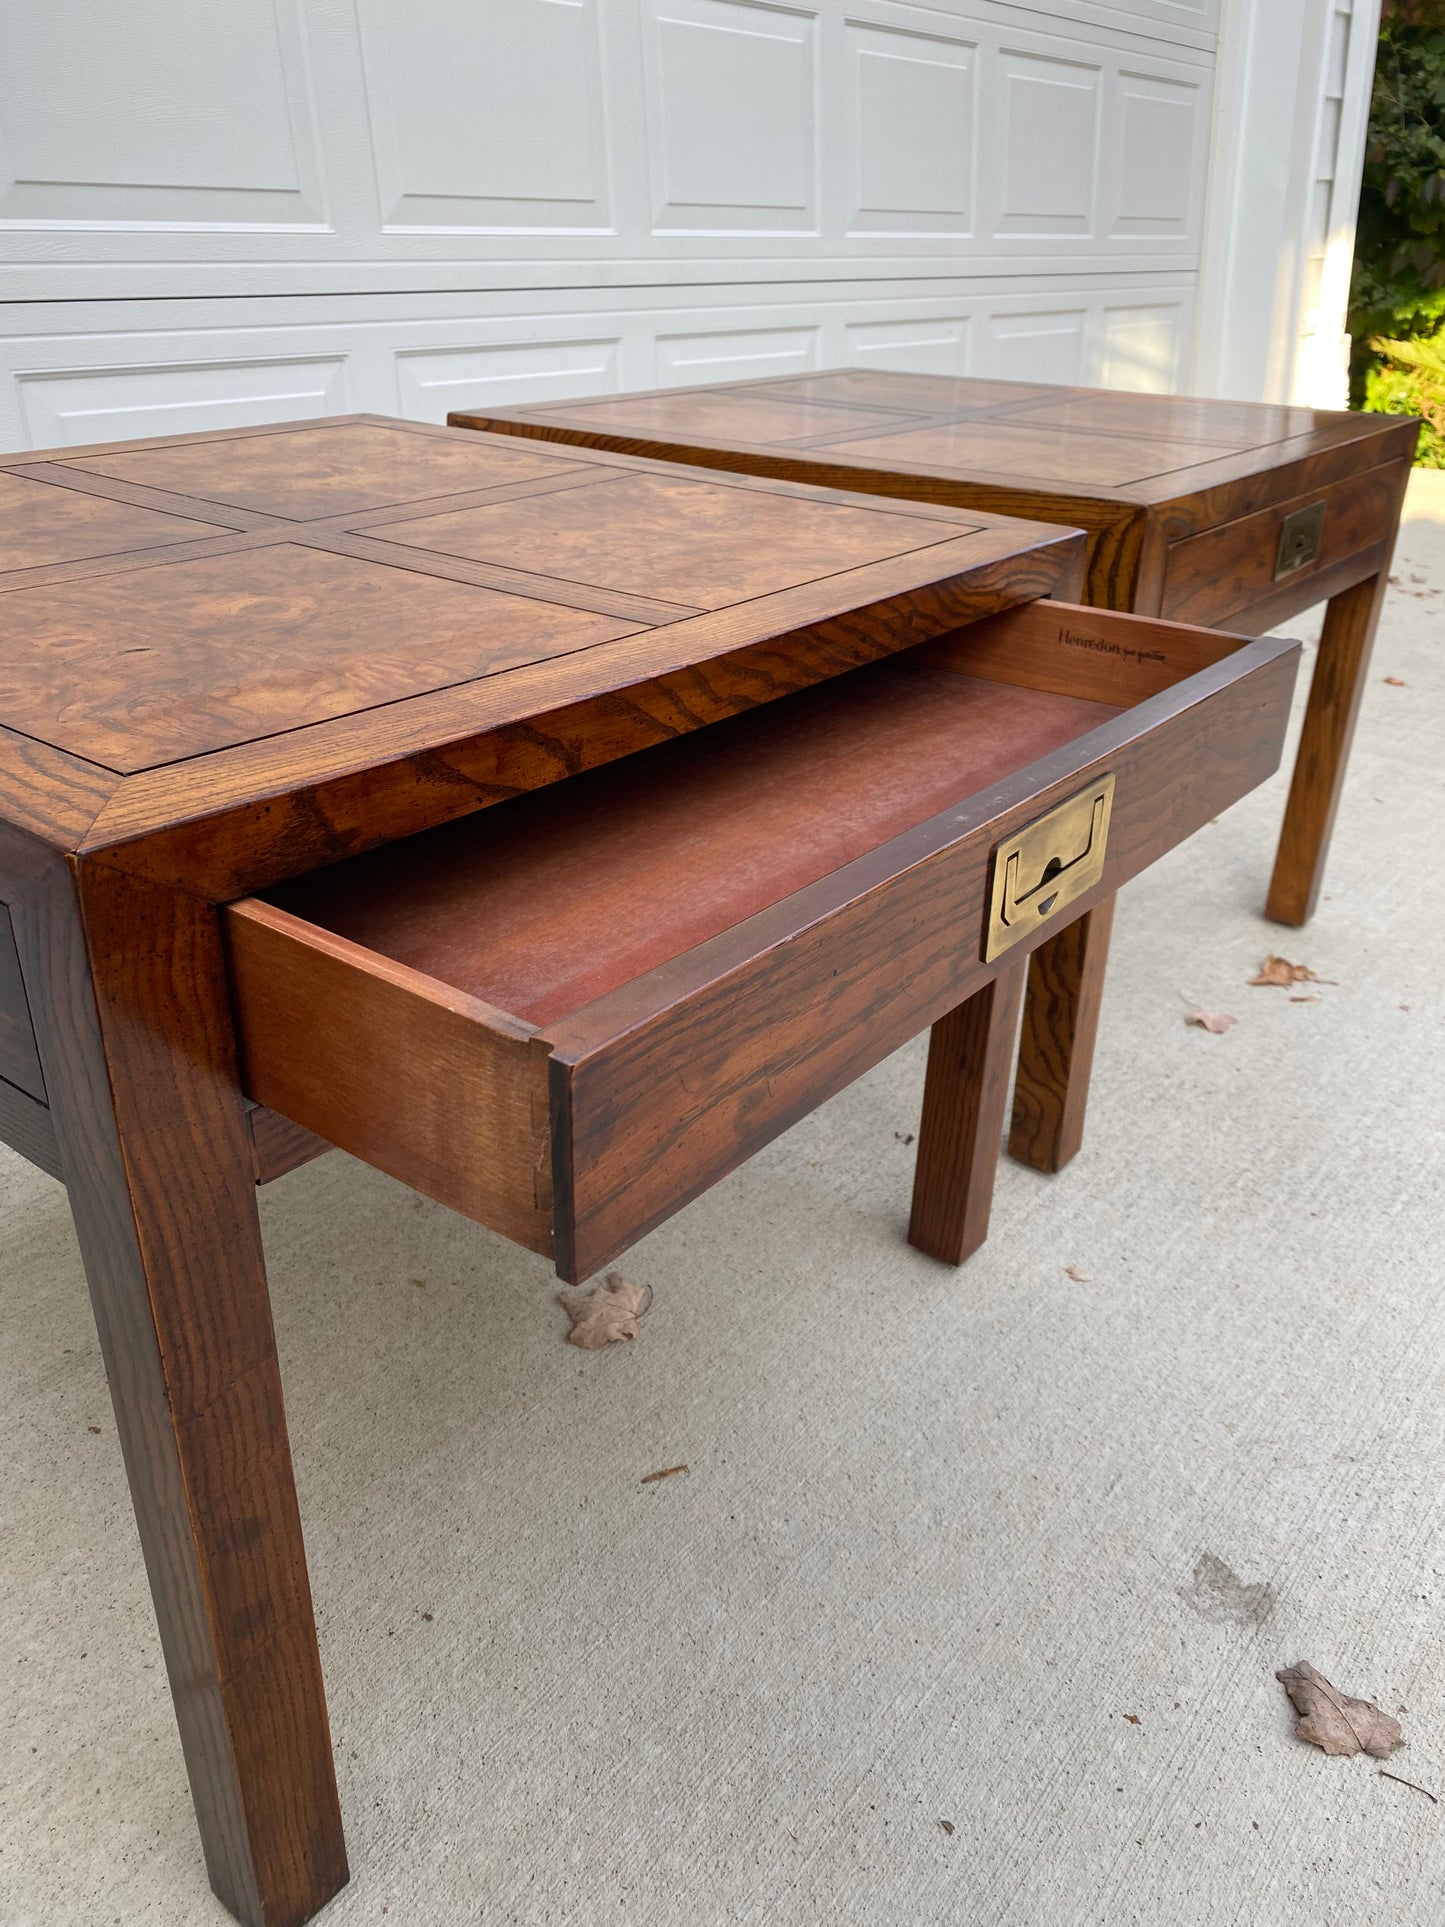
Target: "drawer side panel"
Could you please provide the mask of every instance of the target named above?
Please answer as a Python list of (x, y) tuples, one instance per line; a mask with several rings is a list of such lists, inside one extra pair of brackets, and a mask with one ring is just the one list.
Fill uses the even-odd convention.
[(477, 1001), (263, 902), (248, 899), (226, 911), (227, 940), (246, 1092), (256, 1101), (435, 1199), (541, 1254), (551, 1252), (551, 1196), (545, 1053), (534, 1045), (529, 1031)]

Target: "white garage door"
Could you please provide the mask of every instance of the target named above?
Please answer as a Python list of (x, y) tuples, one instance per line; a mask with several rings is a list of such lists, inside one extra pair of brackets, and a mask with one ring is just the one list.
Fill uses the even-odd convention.
[(739, 0), (20, 0), (0, 7), (0, 446), (46, 446), (366, 409), (439, 420), (448, 408), (852, 363), (1165, 389), (1187, 372), (1209, 137), (1217, 0), (1057, 0), (1051, 8), (969, 0), (828, 0), (818, 7)]

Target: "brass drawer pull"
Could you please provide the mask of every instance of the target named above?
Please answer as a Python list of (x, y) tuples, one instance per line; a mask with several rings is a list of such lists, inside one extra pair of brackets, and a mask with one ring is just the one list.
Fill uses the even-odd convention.
[(1321, 547), (1325, 502), (1321, 500), (1294, 511), (1283, 518), (1275, 570), (1275, 580), (1279, 580), (1299, 570), (1317, 558)]
[(984, 960), (991, 961), (1047, 921), (1051, 921), (1102, 877), (1115, 782), (1111, 773), (1099, 779), (996, 848), (993, 859), (988, 920), (985, 933)]

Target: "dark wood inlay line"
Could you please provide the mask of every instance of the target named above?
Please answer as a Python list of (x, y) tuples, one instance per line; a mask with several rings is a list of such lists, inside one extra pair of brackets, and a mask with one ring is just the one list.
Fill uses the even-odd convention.
[[(861, 485), (831, 487), (785, 474), (714, 466), (718, 448), (773, 460), (786, 468), (794, 465), (784, 447), (720, 442), (701, 445), (641, 434), (613, 433), (589, 428), (579, 435), (569, 416), (554, 410), (551, 414), (532, 412), (524, 418), (499, 418), (487, 432), (586, 450), (591, 461), (632, 474), (645, 473), (676, 476), (680, 467), (712, 485), (754, 492), (784, 495), (856, 508)], [(990, 513), (908, 498), (907, 502), (869, 501), (869, 510), (947, 522), (960, 534), (972, 533), (1005, 519)], [(660, 446), (660, 442), (680, 450), (676, 458), (630, 452)], [(461, 427), (450, 430), (451, 434), (475, 434), (478, 430)]]
[(44, 462), (38, 462), (10, 470), (28, 479), (161, 512), (240, 531), (290, 526), (283, 517), (220, 503), (186, 493), (163, 490), (90, 471)]
[(303, 526), (288, 539), (302, 545), (518, 596), (650, 626), (667, 625), (705, 612), (697, 608), (616, 592), (601, 586), (582, 584), (387, 541), (382, 538)]
[[(1139, 443), (1141, 432), (1027, 422), (1016, 417), (978, 411), (949, 411), (933, 417), (911, 420), (907, 428), (869, 428), (844, 437), (833, 433), (788, 442), (787, 448), (827, 451), (846, 440), (848, 448), (904, 433), (911, 434), (949, 428), (1017, 426), (1042, 443), (1059, 440)], [(1118, 484), (1104, 485), (1087, 484), (1091, 492), (1107, 492), (1131, 487), (1165, 474), (1176, 474), (1200, 465), (1198, 458)], [(1247, 452), (1240, 444), (1227, 447), (1211, 444), (1210, 461)], [(962, 464), (925, 461), (921, 464), (931, 472), (962, 468)], [(1182, 445), (1179, 437), (1150, 437), (1160, 449)], [(990, 473), (983, 464), (968, 463), (968, 475)], [(1010, 472), (1017, 484), (1021, 473)]]
[(569, 472), (428, 498), (310, 520), (301, 526), (308, 530), (356, 532), (379, 526), (497, 504), (537, 495), (560, 493), (578, 488), (599, 486), (615, 477), (598, 475), (592, 465), (558, 464)]
[[(763, 701), (779, 692), (867, 662), (1035, 596), (1072, 592), (1083, 540), (1062, 529), (1029, 529), (1001, 517), (996, 525), (958, 542), (957, 576), (929, 582), (913, 555), (870, 570), (875, 601), (852, 609), (834, 596), (820, 606), (816, 584), (778, 593), (751, 604), (633, 633), (592, 647), (397, 702), (385, 714), (386, 761), (396, 762), (563, 710), (604, 690), (608, 707), (640, 700), (663, 682), (683, 695), (714, 658), (744, 653), (762, 664)], [(269, 796), (288, 783), (343, 784), (365, 769), (366, 808), (375, 811), (383, 776), (373, 757), (379, 722), (373, 713), (357, 713), (214, 752), (205, 758), (206, 800), (212, 823), (250, 797)], [(134, 774), (92, 827), (85, 847), (99, 851), (198, 816), (192, 759)], [(255, 883), (252, 876), (209, 885), (221, 896), (234, 896)], [(206, 833), (192, 826), (180, 833), (193, 863)], [(828, 666), (798, 678), (798, 663), (823, 660)], [(403, 778), (408, 798), (417, 794), (416, 775)], [(312, 863), (334, 860), (335, 851), (320, 850)], [(443, 785), (449, 804), (455, 804), (455, 784)], [(432, 822), (457, 813), (451, 806)]]
[(124, 574), (241, 550), (268, 546), (291, 538), (280, 530), (270, 527), (231, 531), (213, 537), (156, 546), (152, 548), (10, 571), (0, 576), (0, 594), (29, 588), (58, 585), (100, 576)]
[[(1136, 439), (1152, 427), (1146, 418), (1133, 429), (1094, 423), (1036, 421), (1031, 418), (1042, 410), (1068, 406), (1072, 397), (1033, 398), (993, 404), (985, 412), (985, 418), (994, 422), (1006, 422), (1046, 432), (1050, 430), (1075, 436)], [(1267, 449), (1299, 432), (1260, 439), (1232, 435), (1226, 438), (1192, 429), (1187, 432), (1187, 440), (1215, 450), (1222, 455), (1239, 455), (1258, 449)], [(1152, 400), (1186, 406), (1190, 398), (1142, 393), (1137, 398), (1146, 403)], [(1292, 411), (1284, 404), (1250, 404), (1266, 414), (1274, 406), (1281, 415)], [(1180, 439), (1180, 432), (1176, 430), (1161, 437), (1171, 441)]]
[(162, 447), (227, 442), (306, 432), (321, 426), (333, 427), (367, 423), (410, 429), (421, 425), (384, 417), (354, 414), (307, 418), (261, 426), (251, 425), (179, 435), (174, 434), (29, 451), (16, 451), (0, 456), (0, 468), (13, 468), (29, 462), (71, 462), (98, 455), (112, 455), (119, 451), (129, 454)]

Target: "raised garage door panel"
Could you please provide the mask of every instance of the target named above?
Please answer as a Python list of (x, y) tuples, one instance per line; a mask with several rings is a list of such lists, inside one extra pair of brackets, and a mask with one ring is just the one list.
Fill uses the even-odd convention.
[(368, 409), (441, 419), (448, 410), (847, 364), (1161, 388), (1179, 385), (1189, 353), (1216, 38), (1216, 0), (1056, 0), (1048, 10), (985, 0), (856, 0), (849, 7), (770, 0), (363, 0), (255, 0), (245, 8), (171, 0), (120, 11), (74, 5), (0, 10), (0, 302), (4, 302), (0, 442), (33, 447)]

